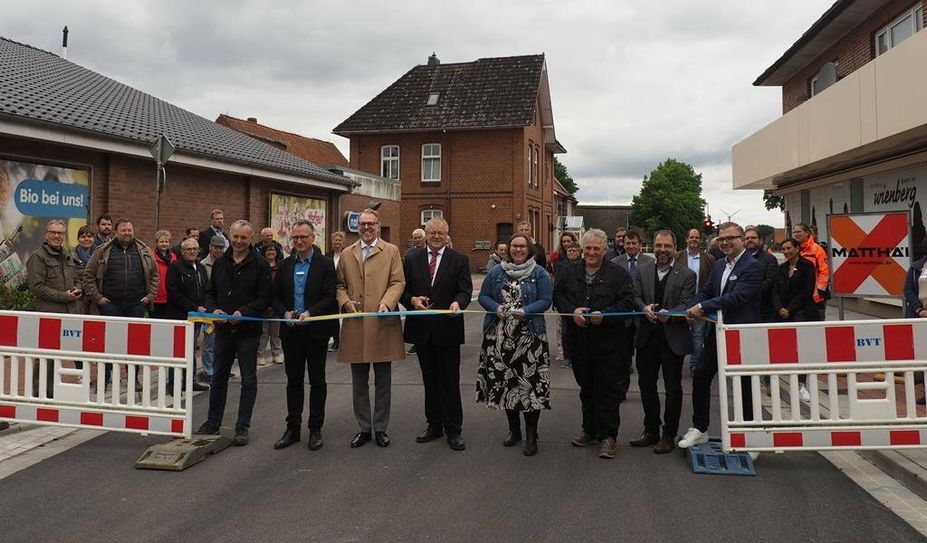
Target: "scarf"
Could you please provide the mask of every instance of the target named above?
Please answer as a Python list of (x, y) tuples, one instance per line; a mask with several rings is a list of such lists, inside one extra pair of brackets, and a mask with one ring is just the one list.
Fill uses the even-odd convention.
[(75, 253), (80, 261), (85, 265), (89, 262), (92, 252), (92, 247), (87, 249), (83, 248), (82, 246), (78, 245), (75, 249)]
[(534, 258), (528, 258), (525, 262), (519, 265), (512, 262), (504, 261), (499, 264), (509, 277), (514, 280), (519, 281), (530, 275), (533, 271), (537, 264)]

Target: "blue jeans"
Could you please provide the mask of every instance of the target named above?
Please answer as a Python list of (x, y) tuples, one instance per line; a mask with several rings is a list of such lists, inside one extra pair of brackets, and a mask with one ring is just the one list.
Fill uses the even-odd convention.
[(691, 324), (692, 344), (692, 352), (690, 358), (690, 368), (695, 368), (698, 364), (698, 362), (704, 349), (707, 324), (707, 321), (703, 320), (696, 320)]
[(211, 332), (204, 332), (204, 339), (202, 357), (202, 366), (204, 374), (211, 379), (213, 374), (214, 346), (215, 336), (215, 331)]
[(236, 431), (250, 428), (250, 422), (256, 398), (257, 386), (257, 378), (256, 373), (259, 336), (241, 334), (229, 329), (231, 324), (216, 329), (214, 371), (210, 391), (208, 422), (215, 427), (221, 426), (226, 404), (228, 384), (232, 366), (237, 356), (242, 379), (238, 416), (235, 427)]
[[(100, 315), (105, 316), (127, 317), (134, 318), (144, 318), (147, 307), (147, 304), (138, 303), (125, 305), (112, 303), (110, 302), (99, 306)], [(111, 382), (111, 377), (113, 366), (112, 364), (105, 364), (105, 383)]]

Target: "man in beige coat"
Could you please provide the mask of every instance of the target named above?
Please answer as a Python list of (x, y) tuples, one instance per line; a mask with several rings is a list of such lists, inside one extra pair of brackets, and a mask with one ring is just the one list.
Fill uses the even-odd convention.
[[(342, 339), (338, 353), (338, 361), (352, 364), (353, 405), (359, 431), (351, 441), (351, 448), (360, 447), (375, 437), (377, 446), (386, 447), (391, 443), (386, 431), (389, 421), (391, 390), (391, 362), (405, 357), (401, 322), (398, 316), (344, 319), (342, 323)], [(374, 210), (365, 209), (359, 217), (360, 240), (343, 250), (337, 269), (337, 300), (342, 313), (365, 312), (386, 312), (396, 310), (405, 285), (402, 261), (397, 247), (380, 239), (380, 225), (378, 215)], [(372, 363), (375, 376), (375, 395), (373, 416), (371, 417), (368, 380)]]

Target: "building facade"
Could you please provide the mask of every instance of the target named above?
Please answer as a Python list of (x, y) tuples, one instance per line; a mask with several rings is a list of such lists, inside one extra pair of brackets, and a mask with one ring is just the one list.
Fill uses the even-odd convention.
[(350, 166), (355, 170), (379, 172), (380, 176), (401, 181), (400, 235), (394, 235), (395, 242), (409, 244), (411, 232), (433, 217), (442, 217), (449, 222), (453, 247), (470, 255), (471, 267), (476, 272), (487, 260), (496, 239), (507, 239), (522, 220), (530, 223), (537, 241), (549, 249), (558, 221), (554, 198), (553, 153), (565, 152), (555, 137), (546, 66), (543, 55), (481, 59), (470, 63), (441, 64), (433, 54), (428, 63), (413, 68), (334, 129), (334, 133), (350, 138)]
[[(921, 253), (925, 236), (922, 197), (927, 191), (927, 109), (924, 102), (927, 79), (923, 67), (927, 52), (927, 33), (923, 33), (925, 0), (839, 0), (806, 31), (792, 47), (758, 77), (754, 85), (782, 87), (783, 116), (733, 146), (733, 184), (735, 189), (771, 189), (786, 199), (786, 227), (801, 221), (818, 226), (821, 241), (828, 241), (826, 215), (901, 210), (910, 212), (913, 255)], [(900, 299), (859, 299), (847, 302), (852, 306), (871, 313), (899, 316)]]

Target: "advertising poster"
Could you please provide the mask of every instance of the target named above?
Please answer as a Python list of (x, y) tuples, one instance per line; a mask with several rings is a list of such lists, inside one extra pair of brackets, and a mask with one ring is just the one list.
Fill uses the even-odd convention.
[(87, 223), (89, 208), (89, 171), (0, 159), (0, 238), (4, 239), (0, 245), (0, 285), (17, 286), (25, 282), (25, 264), (33, 251), (39, 248), (45, 239), (45, 226), (49, 219), (63, 219), (67, 226), (66, 247), (71, 248), (77, 245), (77, 230)]
[(274, 232), (274, 237), (283, 247), (285, 256), (289, 254), (292, 248), (290, 233), (293, 226), (297, 221), (305, 219), (312, 223), (315, 228), (315, 243), (324, 253), (327, 246), (328, 234), (326, 228), (326, 201), (322, 199), (316, 199), (278, 193), (271, 193), (270, 200), (270, 225)]
[(911, 264), (910, 233), (910, 213), (906, 211), (837, 215), (828, 216), (830, 244), (827, 251), (831, 262), (832, 291), (835, 296), (859, 297), (864, 296), (901, 296), (907, 271)]

